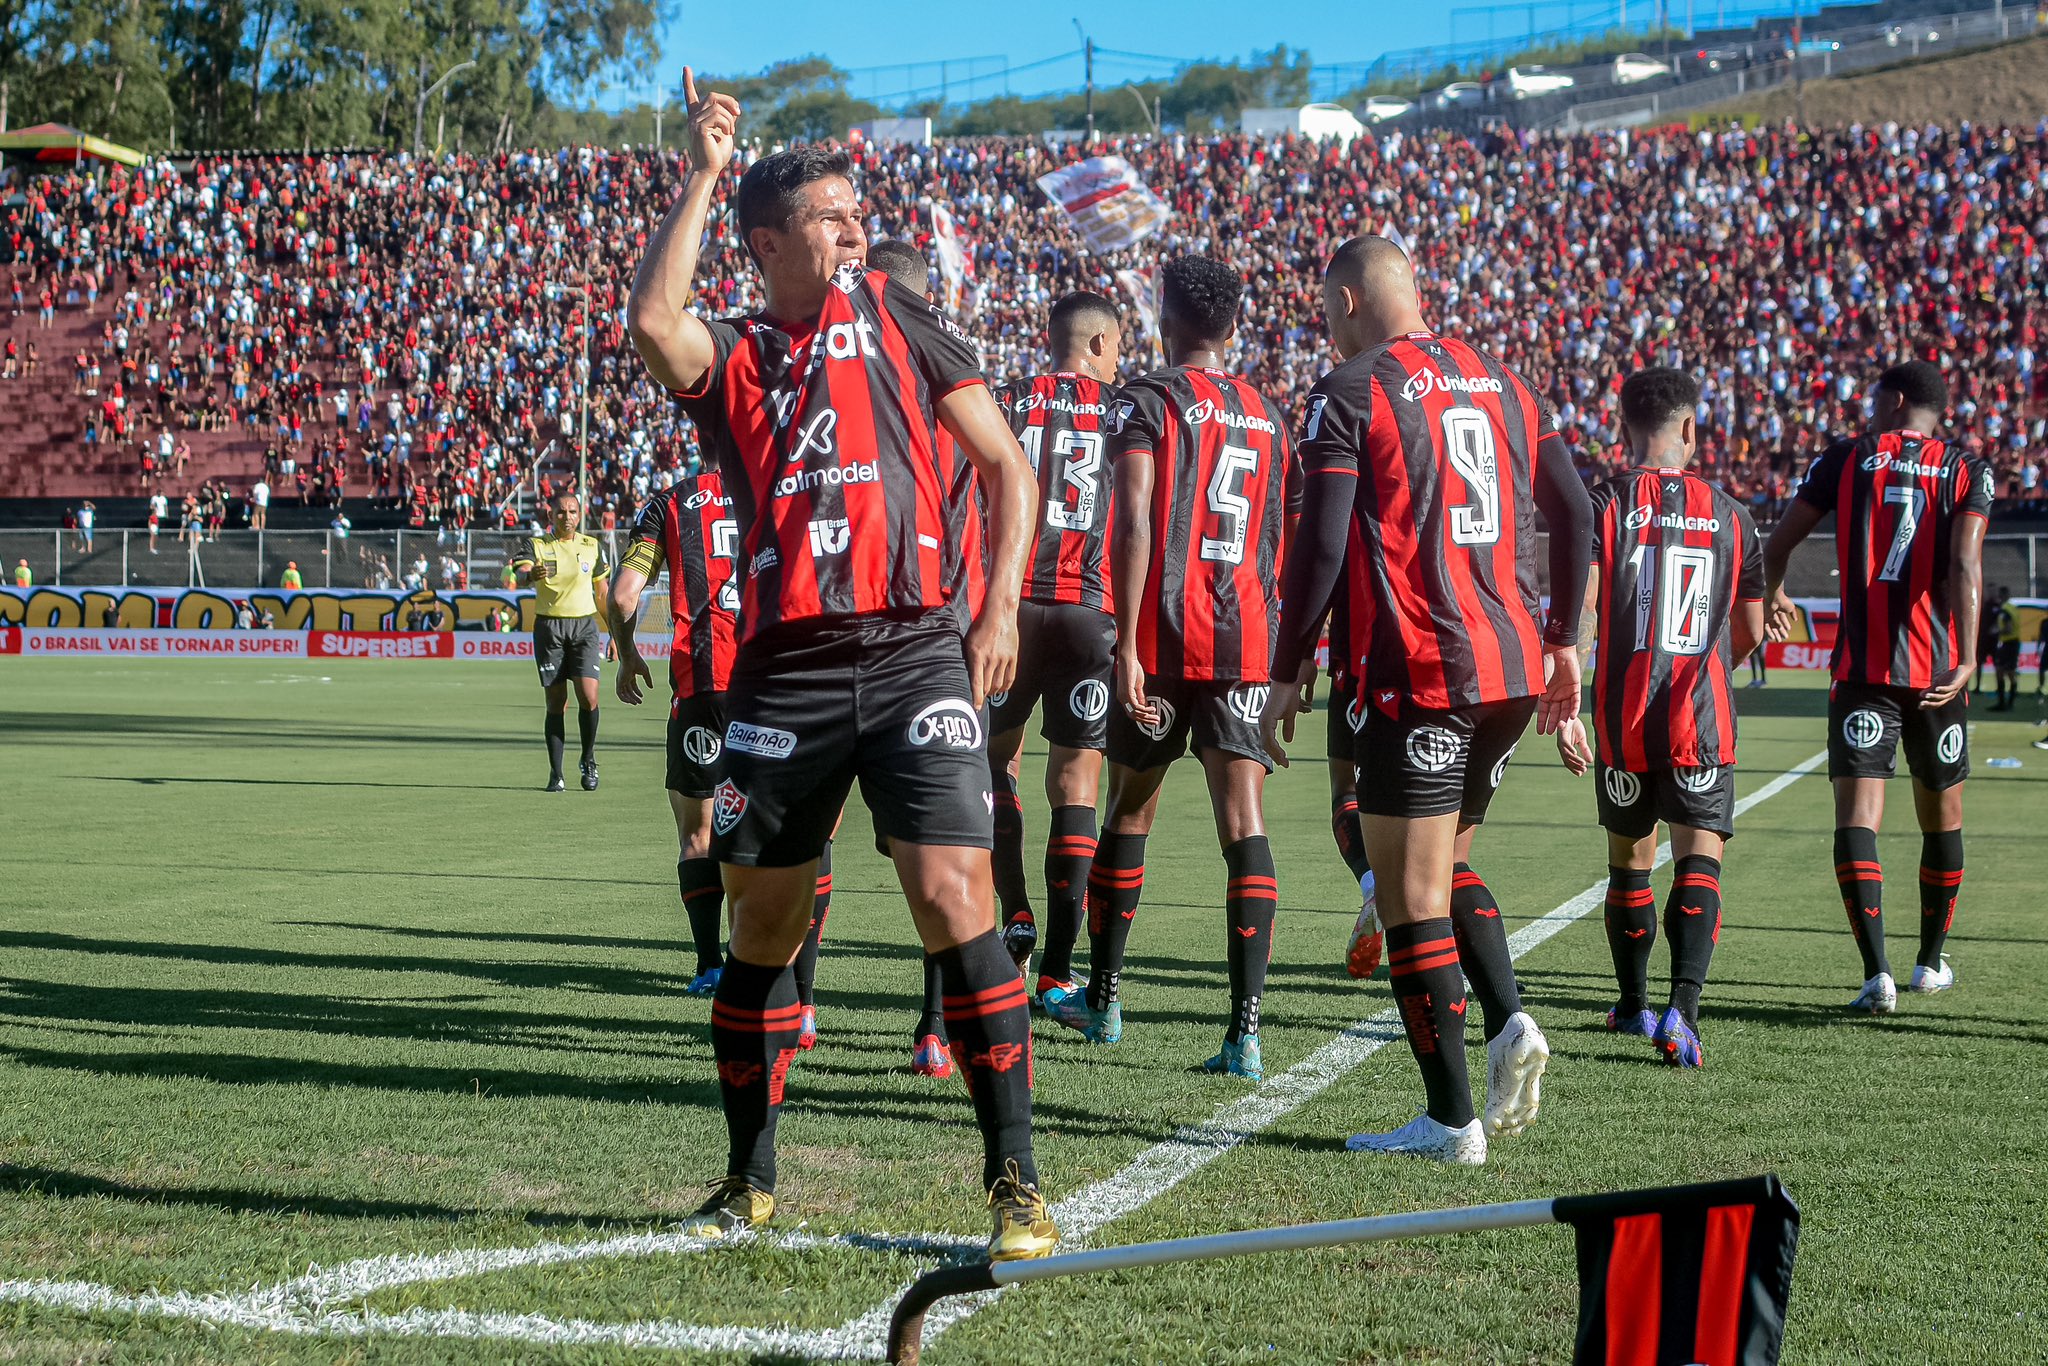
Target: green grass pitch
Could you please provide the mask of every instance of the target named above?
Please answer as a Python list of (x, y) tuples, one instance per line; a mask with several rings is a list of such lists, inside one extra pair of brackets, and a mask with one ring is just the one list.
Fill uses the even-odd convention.
[[(0, 674), (0, 1361), (448, 1361), (648, 1359), (629, 1326), (651, 1322), (830, 1330), (881, 1305), (929, 1257), (848, 1246), (845, 1233), (984, 1236), (976, 1142), (963, 1087), (907, 1074), (918, 973), (907, 916), (857, 808), (841, 841), (819, 999), (822, 1043), (793, 1070), (782, 1132), (784, 1228), (826, 1241), (572, 1260), (333, 1293), (327, 1311), (530, 1328), (494, 1338), (271, 1331), (227, 1313), (166, 1318), (125, 1297), (230, 1296), (361, 1259), (659, 1235), (719, 1171), (723, 1150), (703, 1003), (681, 995), (689, 964), (661, 774), (661, 708), (605, 708), (600, 792), (543, 796), (538, 687), (518, 665), (18, 661)], [(1860, 975), (1832, 880), (1825, 777), (1799, 779), (1746, 817), (1726, 868), (1726, 924), (1702, 1015), (1710, 1070), (1679, 1075), (1599, 1027), (1613, 987), (1597, 910), (1522, 960), (1525, 997), (1555, 1049), (1541, 1121), (1474, 1172), (1346, 1154), (1344, 1136), (1410, 1118), (1421, 1089), (1398, 1043), (1097, 1236), (1106, 1243), (1777, 1170), (1806, 1212), (1785, 1355), (1792, 1362), (2041, 1361), (2048, 1316), (2048, 931), (2041, 884), (2048, 791), (2031, 696), (2016, 721), (1978, 715), (1968, 810), (1969, 871), (1952, 946), (1961, 985), (1875, 1021), (1843, 1012)], [(1553, 1362), (1567, 1357), (1576, 1297), (1568, 1232), (1527, 1230), (1118, 1275), (1010, 1293), (931, 1344), (930, 1362)], [(1125, 1044), (1097, 1050), (1037, 1023), (1040, 1166), (1055, 1201), (1088, 1187), (1250, 1089), (1194, 1070), (1215, 1045), (1225, 1004), (1220, 860), (1196, 769), (1170, 778), (1131, 948)], [(1320, 716), (1267, 795), (1282, 901), (1263, 1043), (1271, 1077), (1391, 1001), (1384, 979), (1355, 985), (1336, 966), (1357, 899), (1329, 838)], [(1519, 926), (1605, 877), (1591, 792), (1532, 734), (1514, 761), (1474, 858)], [(1743, 700), (1743, 793), (1822, 748), (1820, 681), (1781, 674)], [(1884, 835), (1894, 961), (1912, 961), (1918, 844), (1902, 782)], [(544, 1324), (619, 1324), (612, 1346), (557, 1345)], [(1042, 799), (1026, 801), (1030, 868), (1046, 831)], [(761, 1347), (676, 1360), (791, 1360)], [(51, 1302), (52, 1283), (79, 1286), (77, 1308)]]

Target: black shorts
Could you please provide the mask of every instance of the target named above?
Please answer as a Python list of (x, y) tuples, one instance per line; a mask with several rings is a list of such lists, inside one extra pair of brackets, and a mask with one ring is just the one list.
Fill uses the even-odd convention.
[(1610, 833), (1634, 841), (1654, 833), (1659, 821), (1716, 834), (1725, 839), (1733, 837), (1734, 767), (1664, 768), (1638, 774), (1596, 763), (1594, 773), (1599, 824)]
[(2020, 657), (2020, 642), (2016, 640), (2002, 640), (1995, 646), (1994, 663), (1995, 670), (2010, 673), (2018, 672)]
[(1335, 762), (1356, 763), (1357, 735), (1363, 720), (1363, 704), (1362, 695), (1352, 680), (1333, 676), (1330, 681), (1326, 733), (1326, 759)]
[(713, 851), (720, 862), (769, 867), (797, 866), (817, 857), (829, 839), (856, 777), (879, 837), (933, 845), (991, 848), (993, 799), (986, 750), (986, 715), (972, 706), (962, 638), (950, 613), (941, 608), (916, 617), (787, 626), (742, 645), (727, 692), (722, 778), (712, 795)]
[(1930, 791), (1943, 791), (1968, 778), (1967, 693), (1959, 693), (1941, 708), (1925, 709), (1920, 706), (1920, 690), (1840, 680), (1831, 687), (1828, 711), (1829, 778), (1890, 778), (1896, 774), (1897, 753), (1902, 741), (1911, 775)]
[(1374, 704), (1363, 706), (1355, 756), (1361, 771), (1358, 794), (1360, 814), (1415, 819), (1458, 813), (1465, 825), (1481, 824), (1508, 762), (1534, 714), (1538, 699), (1533, 696), (1439, 710), (1416, 707), (1404, 699), (1393, 716)]
[(698, 799), (711, 797), (722, 774), (723, 738), (726, 727), (725, 693), (716, 692), (674, 697), (666, 735), (666, 788), (683, 796)]
[(1107, 613), (1073, 604), (1050, 605), (1026, 601), (1020, 603), (1018, 618), (1020, 645), (1017, 677), (1008, 692), (990, 697), (991, 732), (999, 734), (1025, 725), (1035, 705), (1045, 702), (1040, 735), (1052, 744), (1100, 752), (1105, 746), (1113, 673), (1114, 618)]
[(1192, 749), (1213, 749), (1259, 762), (1270, 773), (1274, 766), (1263, 745), (1259, 723), (1272, 687), (1267, 683), (1173, 679), (1147, 676), (1146, 695), (1163, 715), (1159, 727), (1141, 726), (1120, 706), (1110, 708), (1106, 750), (1109, 761), (1139, 771), (1166, 767)]
[(534, 656), (543, 687), (572, 679), (600, 677), (605, 642), (595, 615), (581, 617), (536, 617), (534, 624)]

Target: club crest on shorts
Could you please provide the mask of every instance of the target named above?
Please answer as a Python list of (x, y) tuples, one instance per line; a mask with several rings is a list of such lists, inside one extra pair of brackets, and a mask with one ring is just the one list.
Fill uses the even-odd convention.
[(1227, 703), (1231, 712), (1241, 720), (1249, 724), (1257, 724), (1269, 700), (1271, 689), (1269, 685), (1258, 684), (1241, 686), (1230, 690), (1227, 695)]
[(1164, 699), (1147, 695), (1146, 701), (1160, 716), (1156, 725), (1146, 723), (1132, 716), (1132, 723), (1142, 733), (1152, 740), (1162, 740), (1172, 730), (1175, 723), (1176, 713), (1171, 703)]
[(728, 834), (739, 824), (747, 809), (749, 798), (728, 778), (720, 783), (713, 793), (713, 825), (716, 833), (722, 835)]
[(924, 747), (936, 744), (956, 750), (975, 750), (981, 747), (984, 739), (979, 715), (969, 703), (960, 699), (945, 699), (926, 707), (913, 718), (907, 729), (907, 737), (913, 746)]
[(1636, 775), (1624, 770), (1609, 768), (1604, 772), (1603, 783), (1607, 797), (1614, 805), (1622, 807), (1631, 806), (1640, 798), (1642, 790), (1641, 782)]
[(723, 747), (717, 734), (705, 727), (692, 726), (684, 734), (682, 746), (685, 757), (694, 764), (707, 767), (718, 758)]
[(1674, 778), (1679, 787), (1691, 793), (1700, 794), (1711, 792), (1719, 782), (1721, 769), (1717, 766), (1690, 768), (1678, 768), (1674, 770)]
[(1109, 688), (1099, 679), (1083, 679), (1074, 686), (1069, 697), (1070, 710), (1077, 719), (1092, 722), (1100, 719), (1106, 714), (1109, 702)]
[(1951, 725), (1942, 732), (1937, 745), (1937, 753), (1942, 762), (1952, 764), (1958, 761), (1962, 755), (1964, 747), (1964, 730), (1960, 722)]
[(1843, 739), (1854, 749), (1863, 750), (1873, 748), (1883, 739), (1884, 725), (1882, 718), (1873, 709), (1859, 708), (1847, 714), (1842, 723)]
[(1410, 733), (1406, 741), (1406, 755), (1411, 766), (1424, 773), (1440, 773), (1448, 770), (1463, 756), (1464, 740), (1453, 732), (1440, 727), (1423, 726)]

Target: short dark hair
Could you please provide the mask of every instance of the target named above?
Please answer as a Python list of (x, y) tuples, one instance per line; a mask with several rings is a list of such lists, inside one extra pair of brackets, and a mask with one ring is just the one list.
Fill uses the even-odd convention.
[(1892, 366), (1881, 374), (1877, 385), (1900, 396), (1910, 409), (1922, 409), (1938, 413), (1946, 409), (1948, 398), (1947, 385), (1939, 367), (1934, 363), (1923, 361), (1911, 361)]
[(1649, 367), (1628, 375), (1620, 390), (1620, 403), (1623, 420), (1630, 430), (1647, 433), (1659, 430), (1682, 415), (1693, 413), (1697, 407), (1700, 391), (1695, 379), (1683, 371), (1668, 367)]
[(866, 264), (922, 295), (930, 290), (930, 266), (923, 252), (910, 243), (899, 239), (887, 239), (869, 244)]
[(768, 155), (753, 164), (743, 175), (733, 202), (741, 240), (751, 253), (751, 232), (758, 228), (786, 230), (798, 210), (800, 192), (810, 184), (835, 175), (852, 181), (854, 162), (847, 151), (806, 144)]
[(1061, 298), (1052, 308), (1049, 321), (1049, 344), (1055, 356), (1065, 353), (1097, 331), (1113, 326), (1121, 327), (1121, 314), (1114, 301), (1101, 294), (1089, 291), (1075, 291)]
[(1162, 266), (1161, 314), (1191, 329), (1204, 340), (1220, 340), (1229, 334), (1245, 289), (1240, 273), (1222, 262), (1202, 256), (1180, 256)]
[(548, 501), (551, 508), (561, 505), (565, 500), (574, 499), (580, 503), (581, 499), (575, 488), (565, 487), (554, 492)]

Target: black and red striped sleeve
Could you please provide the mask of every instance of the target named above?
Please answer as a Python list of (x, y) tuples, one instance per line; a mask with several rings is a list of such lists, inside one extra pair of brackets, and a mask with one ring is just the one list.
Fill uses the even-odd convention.
[(704, 323), (713, 343), (714, 355), (713, 362), (697, 385), (687, 391), (671, 391), (689, 416), (701, 425), (708, 421), (723, 422), (721, 393), (728, 364), (740, 341), (740, 331), (730, 321), (712, 320)]
[(1736, 542), (1739, 547), (1740, 568), (1735, 587), (1736, 602), (1760, 601), (1765, 597), (1766, 585), (1760, 536), (1749, 513), (1739, 502), (1729, 499), (1728, 504), (1733, 516)]
[(1963, 453), (1958, 463), (1957, 487), (1954, 491), (1955, 505), (1958, 512), (1989, 518), (1995, 497), (1995, 478), (1991, 465), (1976, 453)]
[(1157, 382), (1148, 376), (1124, 387), (1109, 406), (1108, 431), (1108, 457), (1112, 466), (1127, 454), (1154, 454), (1163, 438), (1172, 413), (1167, 397)]
[(1858, 443), (1853, 440), (1840, 440), (1830, 445), (1814, 460), (1796, 493), (1797, 498), (1823, 513), (1835, 509), (1839, 498), (1842, 469), (1854, 454)]
[(917, 366), (924, 377), (935, 401), (970, 383), (986, 383), (979, 353), (964, 330), (950, 320), (938, 307), (894, 279), (886, 279), (879, 303), (903, 332)]
[(1304, 483), (1303, 510), (1282, 568), (1282, 611), (1271, 676), (1282, 683), (1297, 679), (1304, 661), (1312, 660), (1323, 624), (1344, 573), (1362, 463), (1364, 436), (1370, 425), (1371, 371), (1363, 371), (1363, 397), (1354, 403), (1343, 384), (1359, 367), (1345, 364), (1322, 378), (1312, 390), (1304, 411), (1300, 439), (1294, 446)]

